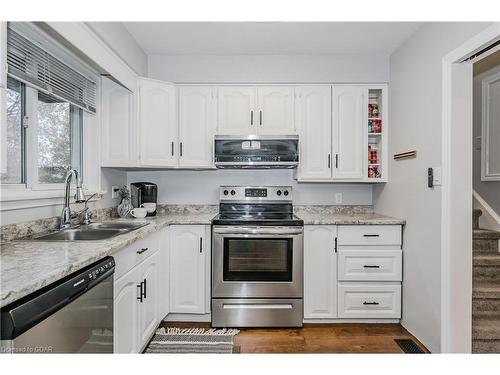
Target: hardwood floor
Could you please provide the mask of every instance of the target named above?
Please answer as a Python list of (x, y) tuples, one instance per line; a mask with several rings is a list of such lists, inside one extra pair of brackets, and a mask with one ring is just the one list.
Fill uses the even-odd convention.
[[(404, 353), (393, 339), (413, 339), (424, 351), (429, 352), (422, 344), (399, 324), (307, 324), (302, 328), (281, 328), (277, 329), (267, 328), (263, 329), (259, 328), (240, 329), (240, 333), (234, 339), (235, 352), (268, 354), (277, 353)], [(210, 328), (209, 323), (175, 322), (164, 322), (161, 326), (170, 327), (191, 327)]]

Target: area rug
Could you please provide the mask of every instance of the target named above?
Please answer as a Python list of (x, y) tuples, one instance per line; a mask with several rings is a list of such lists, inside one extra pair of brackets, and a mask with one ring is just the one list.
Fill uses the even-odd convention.
[(212, 353), (229, 354), (233, 353), (233, 344), (234, 336), (240, 332), (236, 329), (217, 329), (189, 328), (185, 329), (173, 327), (166, 328), (162, 327), (157, 330), (145, 352), (146, 353)]

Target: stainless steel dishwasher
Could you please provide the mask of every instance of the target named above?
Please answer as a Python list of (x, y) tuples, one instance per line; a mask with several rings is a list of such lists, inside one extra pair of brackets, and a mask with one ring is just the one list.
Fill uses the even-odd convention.
[(113, 278), (115, 263), (113, 257), (107, 257), (11, 304), (1, 309), (1, 343), (0, 348), (3, 353), (113, 353)]

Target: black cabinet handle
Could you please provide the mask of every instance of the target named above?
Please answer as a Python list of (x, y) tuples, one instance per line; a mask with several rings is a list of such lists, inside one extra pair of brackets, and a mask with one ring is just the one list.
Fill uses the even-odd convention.
[(263, 110), (259, 111), (260, 121), (260, 125), (262, 125), (262, 111)]
[(328, 154), (328, 169), (332, 168), (331, 167), (331, 154)]
[(146, 287), (147, 279), (145, 278), (143, 282), (140, 284), (143, 284), (143, 298), (145, 299), (147, 298), (146, 293)]
[(336, 254), (337, 252), (338, 244), (338, 240), (336, 236), (334, 242), (334, 248)]
[(338, 168), (338, 154), (336, 154), (335, 157), (335, 168)]
[(183, 154), (183, 144), (184, 143), (180, 142), (180, 155), (182, 158)]
[(148, 250), (148, 248), (143, 248), (139, 251), (136, 251), (137, 254), (141, 254)]
[(174, 143), (172, 140), (171, 145), (171, 156), (174, 156)]
[(251, 110), (251, 125), (253, 125), (253, 110)]
[(362, 267), (367, 268), (372, 268), (377, 269), (381, 267), (378, 265), (365, 265)]
[(362, 236), (367, 237), (378, 237), (381, 235), (377, 234), (365, 234)]
[(200, 243), (199, 252), (202, 253), (203, 247), (203, 240), (201, 236), (200, 239)]
[(137, 288), (141, 289), (139, 291), (139, 297), (136, 298), (142, 303), (143, 301), (143, 287), (142, 289), (143, 284), (142, 282), (138, 284), (137, 283)]
[(365, 302), (367, 301), (363, 302), (363, 305), (379, 305), (379, 303), (377, 302)]

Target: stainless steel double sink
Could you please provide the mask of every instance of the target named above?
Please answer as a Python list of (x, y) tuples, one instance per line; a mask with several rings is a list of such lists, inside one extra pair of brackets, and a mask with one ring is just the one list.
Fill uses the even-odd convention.
[(136, 223), (132, 222), (103, 222), (101, 223), (93, 223), (86, 225), (81, 225), (64, 229), (50, 233), (37, 236), (29, 240), (40, 241), (81, 241), (104, 240), (122, 234), (127, 233), (150, 224), (145, 222)]

